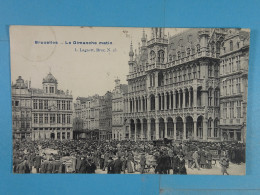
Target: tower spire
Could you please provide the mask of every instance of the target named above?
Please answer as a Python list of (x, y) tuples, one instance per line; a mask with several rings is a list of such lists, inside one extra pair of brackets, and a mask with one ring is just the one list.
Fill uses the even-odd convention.
[(133, 61), (133, 57), (134, 55), (133, 48), (132, 41), (131, 39), (130, 49), (129, 53), (130, 61)]
[(146, 44), (146, 37), (145, 32), (143, 27), (143, 35), (141, 40), (142, 42), (142, 46), (145, 46)]

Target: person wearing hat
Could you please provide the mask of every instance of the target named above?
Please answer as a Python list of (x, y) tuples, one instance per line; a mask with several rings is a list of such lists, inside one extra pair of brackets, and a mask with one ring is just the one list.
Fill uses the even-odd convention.
[(187, 175), (185, 174), (187, 174), (186, 170), (185, 163), (184, 155), (182, 154), (180, 155), (178, 156), (180, 156), (179, 159), (179, 165), (178, 166), (179, 170), (179, 174)]
[(40, 173), (40, 169), (43, 157), (42, 159), (42, 156), (39, 155), (39, 153), (38, 151), (34, 159), (34, 166), (36, 169), (36, 173)]
[(114, 174), (115, 173), (114, 170), (114, 162), (112, 158), (113, 157), (109, 157), (107, 164), (107, 173), (110, 174)]
[(114, 161), (114, 173), (116, 174), (120, 174), (122, 170), (123, 163), (121, 159), (121, 155), (118, 155), (117, 159)]
[(146, 159), (144, 153), (141, 153), (140, 162), (140, 167), (141, 165), (140, 169), (140, 173), (143, 174), (144, 174), (145, 167), (146, 163)]

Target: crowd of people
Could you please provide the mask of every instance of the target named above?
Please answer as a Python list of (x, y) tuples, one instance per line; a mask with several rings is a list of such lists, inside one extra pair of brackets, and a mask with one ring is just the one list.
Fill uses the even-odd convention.
[(117, 141), (115, 140), (102, 142), (90, 140), (40, 140), (36, 141), (22, 140), (15, 140), (13, 143), (13, 173), (78, 173), (106, 173), (110, 174), (133, 173), (138, 172), (142, 174), (146, 173), (165, 174), (187, 174), (187, 168), (194, 169), (211, 169), (217, 162), (221, 167), (222, 174), (228, 174), (227, 170), (230, 162), (238, 164), (245, 162), (245, 145), (237, 142), (197, 142), (193, 141), (181, 142), (173, 142), (167, 143), (152, 141), (147, 142)]

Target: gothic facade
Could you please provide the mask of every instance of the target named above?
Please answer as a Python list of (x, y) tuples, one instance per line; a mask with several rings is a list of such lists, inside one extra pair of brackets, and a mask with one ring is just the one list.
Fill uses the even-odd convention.
[[(222, 128), (219, 122), (222, 122), (220, 105), (222, 96), (221, 91), (221, 82), (224, 77), (220, 77), (220, 65), (225, 56), (224, 45), (228, 37), (232, 34), (242, 33), (248, 38), (250, 34), (237, 29), (231, 31), (224, 29), (192, 29), (173, 36), (165, 36), (164, 29), (158, 28), (152, 28), (152, 34), (149, 41), (144, 31), (139, 48), (135, 53), (131, 42), (129, 55), (130, 59), (128, 63), (129, 67), (129, 74), (127, 75), (128, 87), (128, 93), (124, 95), (124, 121), (125, 139), (138, 140), (151, 140), (165, 138), (169, 138), (179, 140), (193, 140), (216, 141), (223, 140)], [(236, 132), (242, 131), (240, 124)], [(240, 48), (245, 47), (245, 43), (241, 43)], [(244, 57), (244, 61), (249, 60)]]

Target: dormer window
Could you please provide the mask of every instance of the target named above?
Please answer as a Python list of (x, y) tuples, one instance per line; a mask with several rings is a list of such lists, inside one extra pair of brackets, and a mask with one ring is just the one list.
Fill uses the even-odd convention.
[(169, 55), (169, 61), (172, 61), (172, 55)]
[(179, 51), (177, 52), (178, 60), (181, 59), (181, 52)]
[(200, 45), (198, 43), (197, 47), (197, 51), (199, 54), (200, 50)]
[(233, 41), (230, 41), (230, 51), (233, 51)]
[(237, 47), (239, 50), (240, 46), (240, 42), (237, 42)]
[(187, 51), (187, 56), (190, 56), (190, 48), (188, 48)]

